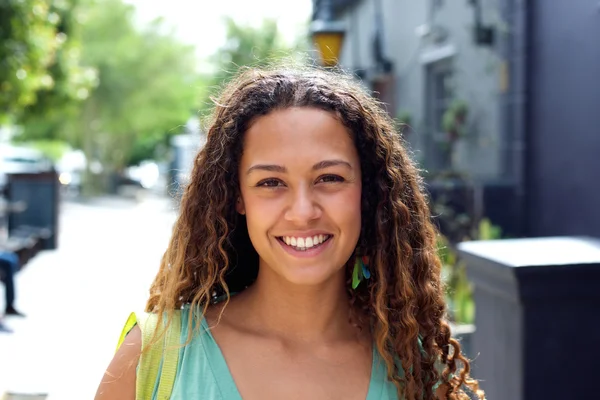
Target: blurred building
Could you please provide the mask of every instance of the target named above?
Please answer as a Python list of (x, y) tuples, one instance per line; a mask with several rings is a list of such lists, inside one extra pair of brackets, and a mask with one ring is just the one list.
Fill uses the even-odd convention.
[[(599, 25), (600, 11), (597, 1), (585, 0), (576, 2), (511, 0), (313, 0), (313, 19), (318, 19), (322, 7), (331, 6), (333, 19), (345, 22), (346, 32), (339, 63), (342, 67), (354, 71), (386, 103), (390, 114), (410, 123), (405, 136), (415, 151), (415, 156), (426, 169), (434, 192), (436, 178), (455, 174), (468, 178), (472, 201), (478, 208), (477, 212), (488, 216), (510, 236), (583, 235), (600, 236), (600, 187), (597, 183), (600, 179), (600, 85), (596, 76), (600, 68)], [(444, 119), (457, 104), (466, 109), (465, 133), (458, 138), (449, 136)]]
[(169, 193), (177, 197), (181, 195), (183, 189), (189, 182), (196, 156), (203, 147), (206, 142), (206, 135), (202, 132), (199, 119), (194, 116), (187, 121), (185, 128), (185, 132), (179, 135), (172, 137), (171, 144), (172, 155), (169, 170)]

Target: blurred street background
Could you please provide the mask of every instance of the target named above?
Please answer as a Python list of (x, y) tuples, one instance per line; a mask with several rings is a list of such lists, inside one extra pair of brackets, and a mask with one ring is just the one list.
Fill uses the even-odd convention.
[[(439, 246), (453, 335), (460, 340), (490, 400), (586, 399), (596, 394), (595, 373), (600, 347), (586, 347), (577, 337), (600, 338), (600, 86), (597, 76), (600, 66), (600, 7), (597, 0), (221, 0), (217, 2), (134, 0), (0, 0), (0, 400), (92, 399), (129, 311), (142, 309), (177, 214), (180, 192), (187, 182), (194, 157), (205, 142), (205, 118), (213, 104), (211, 97), (242, 66), (266, 66), (273, 62), (308, 63), (347, 70), (381, 101), (422, 170), (434, 218), (440, 230)], [(562, 377), (550, 385), (548, 377)]]
[(24, 394), (50, 394), (50, 399), (91, 399), (106, 366), (112, 357), (120, 331), (130, 311), (142, 310), (152, 278), (158, 270), (158, 262), (167, 244), (175, 213), (171, 202), (162, 197), (147, 198), (141, 203), (125, 199), (104, 197), (83, 203), (70, 202), (62, 204), (60, 223), (60, 247), (56, 250), (40, 252), (19, 274), (17, 282), (19, 308), (28, 314), (26, 318), (8, 317), (4, 323), (13, 330), (13, 334), (0, 334), (0, 373), (2, 389)]

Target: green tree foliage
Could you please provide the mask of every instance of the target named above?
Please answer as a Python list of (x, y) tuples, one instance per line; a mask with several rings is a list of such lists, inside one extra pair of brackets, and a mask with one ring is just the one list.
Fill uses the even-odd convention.
[[(63, 139), (76, 148), (82, 148), (89, 160), (99, 161), (107, 174), (121, 169), (125, 166), (156, 155), (156, 148), (165, 149), (169, 136), (177, 132), (198, 105), (198, 82), (194, 49), (178, 42), (159, 20), (143, 28), (136, 27), (133, 22), (134, 8), (118, 0), (56, 0), (53, 2), (65, 6), (56, 11), (59, 23), (53, 25), (65, 44), (55, 50), (53, 58), (45, 63), (46, 71), (53, 73), (55, 85), (37, 88), (37, 103), (34, 99), (19, 103), (23, 111), (19, 120), (23, 127), (23, 132), (18, 139), (26, 142)], [(34, 38), (36, 33), (27, 32)]]
[(133, 24), (133, 8), (117, 0), (95, 1), (85, 16), (82, 38), (83, 48), (82, 58), (84, 63), (95, 67), (98, 72), (98, 85), (85, 102), (82, 112), (82, 124), (84, 152), (117, 170), (129, 163), (132, 149), (141, 141), (146, 144), (150, 141), (160, 142), (171, 133), (175, 132), (188, 119), (196, 104), (197, 78), (193, 48), (182, 45), (166, 31), (159, 19), (141, 32)]
[(100, 161), (106, 174), (120, 170), (125, 166), (157, 155), (156, 149), (166, 149), (170, 136), (180, 132), (187, 119), (200, 108), (210, 105), (208, 97), (214, 87), (226, 81), (241, 65), (259, 66), (300, 54), (301, 45), (285, 45), (274, 21), (268, 20), (258, 27), (239, 24), (226, 18), (227, 42), (212, 58), (216, 73), (202, 77), (198, 75), (194, 49), (177, 41), (160, 20), (140, 29), (133, 22), (134, 9), (120, 0), (3, 0), (0, 7), (0, 64), (0, 119), (11, 115), (22, 127), (21, 141), (44, 143), (64, 139), (74, 148), (82, 148), (90, 161)]
[(74, 17), (71, 12), (77, 0), (2, 0), (0, 4), (0, 124), (17, 121), (22, 116), (25, 109), (56, 95), (66, 102), (80, 94), (79, 90), (90, 85), (85, 79), (86, 74), (79, 65), (76, 41), (70, 41), (70, 35)]
[(215, 74), (208, 80), (210, 87), (203, 94), (201, 108), (202, 113), (213, 106), (209, 98), (215, 88), (228, 81), (232, 76), (236, 74), (240, 67), (249, 66), (259, 67), (268, 65), (283, 59), (294, 61), (303, 57), (305, 48), (304, 43), (300, 41), (289, 45), (283, 40), (276, 21), (269, 19), (264, 20), (260, 26), (255, 26), (239, 23), (231, 18), (224, 18), (226, 29), (226, 43), (213, 56), (211, 60), (215, 67)]
[(36, 94), (36, 101), (23, 109), (16, 121), (25, 128), (25, 133), (19, 140), (52, 141), (65, 138), (63, 133), (68, 122), (77, 115), (77, 111), (81, 101), (85, 100), (98, 82), (96, 70), (93, 66), (83, 66), (81, 58), (81, 11), (86, 5), (85, 0), (62, 0), (53, 2), (51, 8), (59, 18), (59, 22), (57, 26), (57, 39), (60, 44), (47, 69), (48, 73), (52, 78), (52, 84), (39, 89)]
[(259, 28), (248, 25), (244, 25), (237, 23), (231, 18), (225, 18), (227, 37), (226, 45), (218, 51), (218, 62), (220, 66), (225, 67), (232, 65), (236, 66), (253, 65), (257, 66), (266, 64), (271, 60), (280, 56), (288, 50), (284, 45), (278, 30), (277, 22), (273, 20), (265, 20)]

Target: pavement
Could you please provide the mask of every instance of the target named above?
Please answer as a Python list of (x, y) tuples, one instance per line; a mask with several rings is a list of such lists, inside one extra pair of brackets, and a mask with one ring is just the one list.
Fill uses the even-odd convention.
[[(17, 298), (16, 307), (26, 314), (26, 318), (8, 317), (3, 321), (14, 333), (0, 333), (0, 400), (30, 399), (51, 400), (92, 399), (105, 369), (112, 358), (121, 329), (131, 311), (143, 309), (150, 284), (159, 267), (160, 260), (168, 242), (176, 215), (173, 204), (169, 199), (158, 196), (147, 196), (141, 201), (116, 198), (102, 198), (86, 203), (65, 202), (61, 206), (59, 248), (38, 254), (16, 277)], [(4, 309), (4, 287), (0, 284), (0, 310)]]

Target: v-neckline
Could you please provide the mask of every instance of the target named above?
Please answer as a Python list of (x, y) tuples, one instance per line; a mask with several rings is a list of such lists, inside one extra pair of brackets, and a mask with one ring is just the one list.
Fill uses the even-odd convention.
[[(201, 325), (206, 334), (201, 334), (201, 339), (211, 367), (215, 376), (216, 383), (221, 393), (223, 400), (243, 400), (223, 354), (219, 346), (215, 340), (205, 318), (202, 318)], [(383, 362), (379, 356), (376, 346), (373, 343), (371, 373), (366, 400), (380, 400), (385, 378), (385, 374), (382, 369)]]

